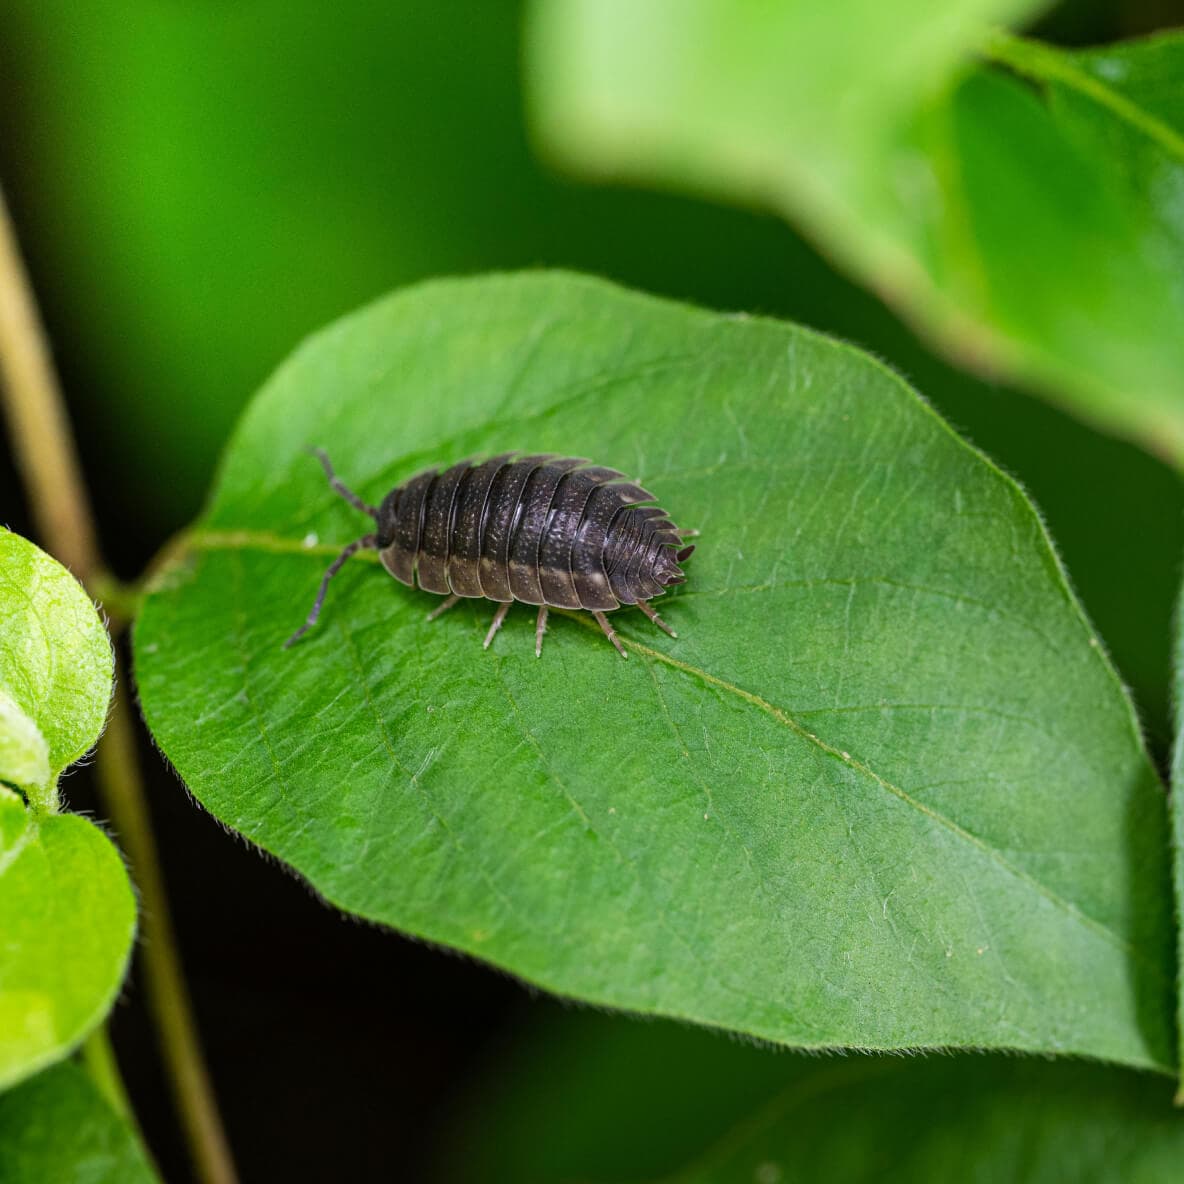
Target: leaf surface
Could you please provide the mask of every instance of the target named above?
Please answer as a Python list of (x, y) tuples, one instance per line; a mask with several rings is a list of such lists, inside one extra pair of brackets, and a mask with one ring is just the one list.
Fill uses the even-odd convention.
[[(138, 687), (150, 729), (195, 796), (222, 821), (292, 866), (338, 907), (482, 957), (552, 990), (600, 1004), (676, 1016), (805, 1047), (1007, 1046), (1172, 1066), (1172, 965), (1166, 806), (1123, 691), (1071, 592), (1037, 516), (1016, 485), (953, 434), (901, 379), (856, 349), (788, 325), (706, 313), (565, 274), (448, 281), (403, 291), (333, 326), (302, 347), (257, 397), (230, 446), (207, 515), (163, 560), (134, 632)], [(421, 467), (514, 448), (590, 457), (641, 478), (681, 524), (703, 531), (685, 586), (662, 606), (680, 639), (668, 639), (632, 610), (617, 616), (632, 661), (622, 663), (586, 616), (554, 614), (541, 661), (533, 656), (533, 613), (516, 608), (488, 653), (480, 649), (492, 607), (475, 601), (428, 625), (435, 597), (394, 584), (366, 552), (335, 580), (320, 625), (291, 651), (280, 646), (307, 612), (327, 561), (368, 523), (330, 492), (306, 445), (325, 446), (346, 481), (372, 503)]]
[(131, 1128), (110, 1107), (81, 1067), (68, 1063), (54, 1067), (0, 1096), (0, 1179), (13, 1184), (57, 1182), (75, 1184), (155, 1184), (157, 1177)]
[(113, 844), (91, 821), (58, 812), (57, 775), (95, 743), (105, 718), (112, 687), (112, 652), (107, 633), (89, 597), (67, 570), (31, 543), (7, 531), (0, 531), (0, 783), (0, 835), (0, 1089), (63, 1057), (107, 1014), (123, 978), (135, 927), (135, 903), (126, 870)]
[[(1007, 375), (1050, 394), (1087, 417), (1184, 464), (1184, 111), (1177, 82), (1184, 70), (1184, 33), (1076, 53), (985, 31), (985, 21), (1014, 19), (1033, 6), (975, 3), (884, 5), (868, 0), (741, 5), (714, 0), (537, 0), (530, 63), (536, 120), (544, 145), (558, 160), (584, 172), (693, 189), (771, 207), (800, 223), (832, 257), (900, 308), (923, 331), (964, 364)], [(997, 64), (971, 69), (964, 59), (976, 50)]]
[(106, 717), (112, 689), (113, 655), (107, 633), (86, 591), (64, 567), (27, 540), (0, 527), (0, 780), (21, 788), (45, 808), (56, 808), (55, 781), (60, 772), (87, 752), (96, 742)]
[(18, 795), (0, 785), (0, 1089), (65, 1055), (107, 1014), (123, 979), (135, 926), (135, 904), (125, 867), (110, 840), (89, 820), (70, 814), (41, 814), (27, 808)]

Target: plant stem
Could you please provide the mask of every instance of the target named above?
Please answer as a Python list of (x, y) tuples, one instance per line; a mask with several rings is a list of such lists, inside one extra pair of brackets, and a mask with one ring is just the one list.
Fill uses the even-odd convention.
[[(98, 746), (95, 763), (102, 799), (127, 853), (140, 894), (142, 938), (139, 951), (151, 1013), (176, 1102), (200, 1179), (206, 1184), (235, 1184), (236, 1175), (203, 1057), (169, 913), (160, 863), (149, 819), (117, 645), (117, 690), (108, 726)], [(36, 527), (47, 548), (93, 592), (107, 578), (98, 547), (93, 518), (64, 405), (30, 283), (20, 256), (12, 224), (0, 193), (0, 375), (16, 459), (29, 495)], [(124, 621), (113, 613), (112, 630), (116, 634)], [(115, 1073), (114, 1058), (109, 1058), (105, 1069)]]
[[(162, 1047), (182, 1122), (202, 1179), (210, 1184), (231, 1184), (235, 1179), (235, 1170), (217, 1109), (212, 1085), (198, 1042), (188, 989), (184, 978), (137, 761), (133, 723), (126, 695), (117, 693), (96, 762), (96, 771), (103, 800), (116, 834), (134, 871), (141, 902), (141, 949), (148, 1002)], [(117, 684), (124, 684), (124, 668), (117, 651), (116, 672)]]
[(31, 512), (39, 535), (50, 544), (55, 556), (85, 584), (99, 567), (95, 533), (71, 432), (53, 370), (51, 358), (2, 194), (0, 194), (0, 375), (4, 379), (5, 403), (16, 461), (31, 499)]

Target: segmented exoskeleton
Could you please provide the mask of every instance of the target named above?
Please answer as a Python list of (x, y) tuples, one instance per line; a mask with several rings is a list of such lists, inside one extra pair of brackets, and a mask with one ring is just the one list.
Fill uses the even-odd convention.
[(589, 610), (622, 657), (629, 657), (604, 613), (633, 603), (670, 636), (676, 636), (648, 602), (685, 578), (680, 566), (695, 548), (682, 543), (697, 532), (678, 529), (649, 493), (617, 471), (576, 458), (506, 453), (477, 464), (466, 460), (445, 470), (425, 470), (389, 492), (378, 509), (363, 502), (337, 478), (326, 453), (315, 449), (335, 492), (375, 520), (377, 529), (345, 547), (327, 569), (307, 621), (284, 644), (289, 647), (317, 621), (331, 577), (360, 549), (375, 548), (389, 573), (403, 583), (448, 597), (428, 618), (433, 619), (463, 598), (483, 598), (501, 602), (483, 645), (488, 648), (514, 600), (538, 606), (535, 656), (540, 655), (549, 607)]

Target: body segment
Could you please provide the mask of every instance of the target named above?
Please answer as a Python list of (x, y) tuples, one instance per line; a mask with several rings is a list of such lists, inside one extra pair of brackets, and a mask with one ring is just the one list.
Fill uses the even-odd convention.
[[(577, 458), (508, 454), (419, 473), (391, 491), (377, 510), (362, 503), (335, 479), (326, 456), (319, 455), (336, 491), (375, 518), (377, 530), (351, 547), (375, 547), (387, 571), (402, 583), (449, 597), (433, 616), (461, 598), (484, 598), (508, 604), (515, 600), (539, 606), (538, 652), (548, 607), (591, 610), (620, 653), (625, 654), (603, 615), (624, 605), (639, 604), (650, 618), (671, 633), (646, 601), (685, 579), (680, 566), (694, 548), (682, 543), (691, 532), (678, 530), (650, 493), (618, 472)], [(342, 560), (325, 577), (313, 614), (289, 644), (316, 620), (327, 582)], [(506, 613), (500, 608), (485, 644), (490, 642)]]

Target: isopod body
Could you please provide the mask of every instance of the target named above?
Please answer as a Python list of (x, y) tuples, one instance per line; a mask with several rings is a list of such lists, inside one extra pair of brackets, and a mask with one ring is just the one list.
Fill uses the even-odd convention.
[(358, 509), (374, 517), (376, 530), (348, 545), (326, 571), (310, 617), (285, 644), (289, 646), (317, 621), (329, 581), (351, 555), (364, 548), (376, 549), (386, 570), (402, 583), (448, 597), (430, 616), (435, 617), (463, 598), (484, 598), (500, 604), (484, 644), (488, 647), (513, 601), (537, 605), (536, 654), (540, 654), (548, 607), (589, 610), (622, 656), (628, 657), (604, 613), (635, 604), (655, 623), (675, 637), (648, 602), (685, 578), (680, 565), (694, 549), (683, 541), (696, 532), (679, 530), (651, 494), (619, 472), (578, 458), (505, 453), (481, 462), (463, 461), (445, 469), (427, 469), (392, 490), (377, 508), (364, 503), (336, 477), (326, 454), (316, 450), (332, 487)]

